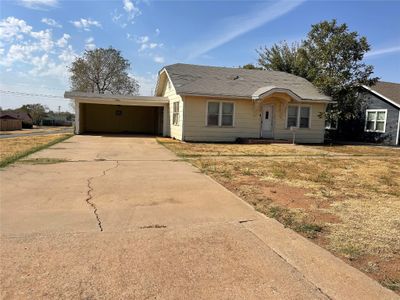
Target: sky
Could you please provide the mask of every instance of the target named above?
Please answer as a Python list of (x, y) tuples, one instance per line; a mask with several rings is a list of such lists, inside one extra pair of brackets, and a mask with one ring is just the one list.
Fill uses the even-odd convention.
[(111, 0), (107, 1), (51, 0), (0, 0), (0, 107), (5, 108), (16, 108), (28, 103), (41, 103), (53, 110), (71, 110), (69, 102), (63, 98), (64, 91), (69, 89), (69, 79), (68, 66), (87, 49), (111, 46), (122, 51), (123, 56), (131, 62), (130, 74), (139, 81), (141, 95), (153, 95), (158, 72), (163, 66), (179, 62), (206, 65), (234, 67), (250, 63), (256, 63), (257, 57), (256, 49), (282, 41), (295, 42), (305, 38), (312, 24), (325, 20), (337, 19), (338, 23), (348, 23), (349, 29), (366, 37), (372, 48), (365, 58), (365, 62), (375, 67), (375, 75), (385, 81), (400, 82), (400, 1), (317, 1), (295, 0), (262, 1), (216, 0), (212, 1), (178, 0)]

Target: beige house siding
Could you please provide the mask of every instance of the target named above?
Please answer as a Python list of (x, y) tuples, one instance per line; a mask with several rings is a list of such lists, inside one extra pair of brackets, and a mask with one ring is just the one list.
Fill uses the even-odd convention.
[[(187, 97), (185, 99), (184, 140), (189, 141), (234, 141), (239, 137), (251, 137), (255, 138), (259, 137), (260, 125), (259, 114), (250, 100), (211, 99), (208, 99), (200, 97)], [(235, 103), (234, 120), (234, 127), (224, 127), (206, 126), (206, 120), (207, 104), (208, 100), (217, 101), (226, 101)]]
[[(184, 134), (183, 139), (187, 141), (235, 141), (238, 137), (253, 138), (259, 138), (261, 126), (260, 114), (263, 103), (274, 104), (273, 126), (275, 139), (292, 139), (292, 133), (289, 128), (286, 128), (287, 106), (293, 104), (297, 104), (293, 100), (287, 103), (287, 99), (283, 100), (271, 98), (261, 103), (250, 100), (226, 99), (209, 99), (201, 97), (185, 97), (184, 128)], [(322, 113), (325, 112), (326, 104), (320, 103), (302, 104), (311, 107), (311, 116), (310, 121), (311, 127), (306, 129), (298, 129), (296, 133), (296, 141), (299, 143), (322, 143), (324, 139), (324, 129), (325, 121)], [(234, 114), (234, 125), (231, 127), (210, 127), (206, 125), (207, 102), (211, 100), (214, 101), (226, 101), (235, 103)]]
[[(296, 142), (301, 143), (324, 143), (325, 124), (325, 120), (324, 113), (326, 109), (326, 104), (322, 103), (313, 103), (311, 104), (302, 104), (299, 106), (307, 106), (311, 108), (310, 128), (298, 128), (296, 131)], [(287, 109), (288, 105), (299, 105), (295, 103), (291, 102), (286, 105), (282, 105), (282, 113), (275, 113), (274, 134), (274, 138), (279, 139), (285, 139), (292, 140), (293, 135), (291, 130), (287, 126)]]
[[(177, 139), (182, 140), (183, 138), (183, 115), (184, 103), (181, 96), (177, 95), (173, 86), (169, 79), (167, 79), (163, 91), (162, 96), (167, 97), (168, 97), (169, 101), (169, 118), (168, 122), (170, 125), (170, 136)], [(179, 124), (174, 126), (173, 121), (173, 103), (175, 102), (179, 102)]]

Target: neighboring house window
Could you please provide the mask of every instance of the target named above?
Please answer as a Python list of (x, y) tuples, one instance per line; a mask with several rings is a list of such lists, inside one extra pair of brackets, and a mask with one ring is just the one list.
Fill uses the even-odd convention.
[(294, 127), (305, 128), (309, 128), (310, 126), (310, 107), (302, 106), (291, 106), (293, 105), (289, 106), (288, 107), (287, 124), (287, 128)]
[(174, 102), (173, 105), (173, 125), (179, 125), (179, 102)]
[(328, 104), (326, 111), (329, 114), (325, 115), (325, 129), (332, 130), (337, 130), (338, 128), (338, 122), (339, 118), (338, 117), (338, 112), (337, 105), (336, 103), (334, 104)]
[(365, 131), (370, 132), (385, 132), (386, 127), (387, 111), (386, 109), (376, 109), (378, 110), (367, 109), (366, 112), (366, 118)]
[(209, 101), (207, 105), (207, 126), (233, 126), (234, 110), (234, 104), (230, 102), (213, 102)]
[(330, 117), (330, 119), (326, 118), (325, 121), (325, 129), (332, 130), (337, 130), (338, 126), (338, 118), (336, 117)]

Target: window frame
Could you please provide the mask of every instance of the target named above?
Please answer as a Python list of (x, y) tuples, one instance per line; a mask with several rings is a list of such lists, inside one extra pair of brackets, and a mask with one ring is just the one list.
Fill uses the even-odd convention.
[[(364, 131), (367, 132), (384, 133), (386, 132), (387, 116), (387, 109), (366, 109), (365, 116), (365, 122)], [(383, 131), (379, 130), (376, 129), (377, 120), (378, 114), (378, 112), (384, 112), (385, 114), (385, 119), (382, 121), (384, 122)], [(368, 113), (371, 113), (369, 112), (374, 113), (375, 111), (375, 120), (373, 121), (374, 123), (374, 130), (367, 129), (368, 117)]]
[[(325, 120), (325, 129), (328, 130), (337, 130), (338, 128), (338, 118), (336, 117), (334, 118), (333, 119), (333, 120)], [(337, 126), (332, 126), (332, 121), (334, 120), (336, 125)]]
[[(288, 104), (286, 110), (286, 114), (285, 127), (286, 129), (290, 129), (290, 127), (288, 127), (289, 111), (289, 107), (297, 107), (297, 116), (296, 125), (295, 127), (301, 130), (306, 130), (311, 129), (312, 110), (312, 105), (296, 104)], [(300, 127), (300, 121), (301, 115), (300, 117), (301, 111), (301, 107), (305, 107), (309, 108), (309, 114), (308, 123), (308, 127)]]
[[(207, 100), (206, 102), (205, 121), (205, 126), (207, 127), (230, 128), (235, 127), (235, 116), (236, 106), (234, 101), (224, 100)], [(218, 103), (219, 105), (218, 118), (218, 125), (209, 125), (208, 122), (208, 111), (209, 103)], [(232, 125), (222, 125), (223, 107), (223, 103), (228, 103), (233, 105), (232, 116)]]
[[(180, 101), (174, 101), (172, 104), (172, 125), (177, 126), (179, 126), (180, 112)], [(175, 109), (177, 106), (177, 111), (175, 111)]]

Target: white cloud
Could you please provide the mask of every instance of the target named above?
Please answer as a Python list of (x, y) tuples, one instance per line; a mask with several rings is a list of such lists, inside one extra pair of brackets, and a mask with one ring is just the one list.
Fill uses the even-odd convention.
[(156, 28), (155, 31), (156, 36), (158, 36), (160, 33), (160, 29), (158, 28)]
[(70, 64), (76, 55), (71, 45), (69, 45), (70, 35), (65, 33), (60, 38), (54, 38), (52, 30), (50, 29), (35, 31), (23, 20), (11, 17), (0, 21), (0, 37), (1, 39), (0, 64), (6, 68), (15, 70), (15, 74), (19, 75), (23, 77), (35, 76), (35, 78), (46, 76), (51, 77), (63, 82), (67, 82), (68, 74), (67, 64)]
[(53, 19), (49, 18), (42, 18), (41, 21), (43, 23), (53, 27), (62, 28), (62, 25), (58, 23), (58, 22)]
[(400, 46), (392, 46), (394, 47), (390, 47), (373, 50), (372, 51), (365, 54), (366, 59), (367, 58), (377, 56), (394, 53), (396, 52), (400, 52)]
[(27, 34), (31, 32), (32, 28), (32, 27), (28, 25), (25, 21), (11, 16), (5, 19), (1, 20), (0, 25), (0, 39), (4, 41), (11, 41), (14, 39), (20, 40), (23, 38), (23, 34)]
[(51, 30), (47, 29), (45, 30), (44, 30), (36, 32), (31, 32), (31, 36), (39, 41), (40, 46), (43, 50), (47, 52), (51, 50), (54, 46), (54, 43), (52, 39), (52, 34)]
[(65, 32), (62, 37), (56, 41), (57, 46), (62, 48), (66, 46), (67, 44), (68, 46), (68, 42), (71, 36), (69, 34), (65, 34)]
[(137, 16), (141, 14), (141, 12), (139, 8), (135, 6), (133, 2), (129, 0), (123, 0), (123, 9), (127, 12), (128, 16), (128, 20), (132, 20)]
[[(147, 36), (141, 36), (136, 39), (136, 42), (141, 45), (138, 50), (140, 52), (146, 51), (144, 50), (148, 49), (152, 49), (159, 48), (163, 47), (163, 44), (161, 43), (150, 42), (150, 38)], [(129, 36), (130, 38), (130, 35)]]
[(56, 7), (58, 4), (58, 0), (19, 0), (18, 3), (23, 6), (27, 8), (36, 9), (43, 9)]
[(146, 43), (150, 40), (148, 36), (141, 36), (137, 38), (137, 43), (142, 44)]
[(72, 21), (70, 21), (76, 28), (81, 29), (85, 31), (90, 31), (91, 26), (92, 27), (96, 27), (100, 28), (102, 27), (101, 23), (95, 20), (89, 19), (91, 18), (87, 19), (81, 18), (80, 20)]
[(92, 50), (96, 48), (96, 46), (94, 42), (94, 38), (92, 37), (90, 37), (86, 39), (85, 42), (85, 49), (90, 50)]
[(111, 13), (112, 19), (113, 22), (118, 25), (124, 28), (129, 24), (133, 24), (136, 17), (142, 14), (142, 12), (132, 0), (122, 0), (123, 6), (122, 8), (124, 12), (120, 13), (118, 9), (116, 9)]
[[(264, 3), (252, 12), (248, 14), (235, 16), (225, 19), (223, 19), (219, 30), (215, 28), (212, 32), (211, 36), (206, 37), (188, 49), (188, 52), (190, 52), (189, 59), (197, 57), (225, 44), (238, 37), (278, 18), (290, 12), (304, 2), (304, 0), (292, 1), (294, 0), (281, 0), (274, 3), (268, 2)], [(213, 33), (217, 31), (217, 35)]]
[(165, 61), (164, 57), (160, 56), (154, 56), (153, 60), (155, 61), (153, 62), (159, 63), (161, 64), (165, 62)]

